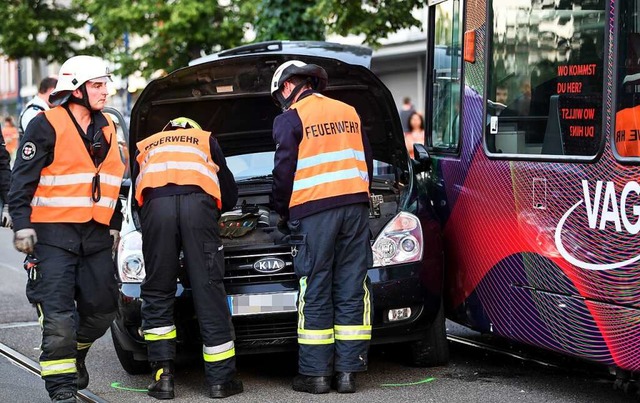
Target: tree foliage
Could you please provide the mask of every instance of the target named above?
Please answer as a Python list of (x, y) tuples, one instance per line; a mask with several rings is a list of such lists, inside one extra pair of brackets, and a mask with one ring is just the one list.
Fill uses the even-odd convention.
[(326, 26), (323, 18), (314, 18), (310, 10), (317, 3), (313, 0), (261, 0), (257, 9), (257, 14), (255, 22), (256, 41), (275, 40), (322, 40), (325, 38)]
[(202, 55), (241, 44), (245, 32), (248, 28), (247, 21), (252, 21), (254, 8), (241, 0), (229, 0), (225, 2), (213, 0), (75, 0), (91, 17), (91, 31), (97, 43), (111, 59), (120, 65), (119, 73), (125, 76), (139, 70), (147, 77), (158, 70), (170, 71), (187, 65), (189, 61)]
[(375, 47), (380, 44), (380, 40), (401, 29), (416, 26), (421, 28), (422, 22), (413, 17), (411, 13), (414, 9), (426, 7), (428, 0), (364, 0), (358, 1), (344, 0), (260, 0), (255, 26), (258, 40), (286, 39), (309, 40), (322, 40), (328, 32), (344, 36), (351, 34), (364, 35), (364, 43)]
[(329, 32), (344, 36), (351, 34), (363, 34), (365, 43), (374, 47), (380, 45), (380, 40), (401, 29), (417, 26), (422, 27), (423, 22), (413, 17), (411, 13), (415, 8), (423, 8), (427, 6), (427, 0), (363, 0), (359, 1), (343, 0), (317, 0), (315, 6), (308, 10), (307, 14), (313, 19), (321, 19), (325, 21)]
[(323, 40), (326, 34), (333, 33), (341, 35), (355, 34), (364, 35), (366, 44), (375, 46), (387, 35), (400, 29), (423, 25), (410, 14), (415, 8), (426, 7), (426, 0), (153, 0), (0, 0), (0, 52), (12, 59), (27, 57), (61, 62), (75, 54), (97, 54), (119, 65), (118, 73), (124, 76), (140, 71), (146, 78), (159, 70), (169, 71), (187, 65), (189, 61), (202, 55), (243, 44), (247, 31), (253, 29), (257, 40), (289, 39), (294, 40)]
[(90, 53), (94, 50), (87, 47), (83, 37), (79, 34), (81, 28), (86, 25), (83, 14), (77, 7), (66, 2), (51, 0), (3, 0), (0, 9), (0, 53), (11, 59), (30, 58), (36, 60), (41, 59), (51, 62), (55, 61), (62, 62), (76, 53), (81, 47)]

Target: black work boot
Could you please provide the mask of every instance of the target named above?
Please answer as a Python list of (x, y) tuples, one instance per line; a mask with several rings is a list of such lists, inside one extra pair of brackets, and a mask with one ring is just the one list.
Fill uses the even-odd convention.
[(86, 349), (78, 350), (76, 359), (77, 377), (77, 389), (79, 390), (86, 389), (89, 383), (89, 375), (86, 366), (85, 362), (87, 354), (89, 349), (87, 347)]
[(356, 390), (356, 374), (351, 372), (337, 372), (334, 377), (332, 381), (332, 387), (339, 393), (354, 393)]
[(148, 395), (157, 399), (174, 399), (174, 378), (173, 361), (163, 361), (161, 362), (156, 362), (152, 363), (153, 382), (148, 386)]
[(237, 379), (233, 379), (223, 384), (213, 385), (210, 386), (209, 396), (212, 398), (225, 398), (243, 392), (243, 382)]
[(66, 390), (62, 390), (57, 392), (56, 392), (52, 398), (52, 402), (55, 403), (75, 403), (77, 402), (76, 398), (76, 394), (74, 391)]
[(330, 390), (330, 376), (317, 376), (297, 375), (293, 381), (293, 390), (301, 392), (305, 392), (315, 394), (319, 394), (328, 393)]

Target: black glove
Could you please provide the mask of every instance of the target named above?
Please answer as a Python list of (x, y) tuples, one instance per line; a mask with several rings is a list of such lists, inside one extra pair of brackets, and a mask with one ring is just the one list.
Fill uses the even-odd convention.
[(280, 232), (286, 235), (290, 235), (291, 232), (288, 226), (288, 223), (286, 218), (280, 217), (277, 223), (277, 227)]

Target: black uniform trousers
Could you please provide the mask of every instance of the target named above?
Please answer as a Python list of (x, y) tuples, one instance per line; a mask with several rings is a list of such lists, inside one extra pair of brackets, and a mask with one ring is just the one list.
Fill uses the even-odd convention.
[[(175, 359), (175, 337), (174, 306), (180, 251), (184, 252), (185, 265), (190, 282), (203, 345), (203, 354), (205, 362), (205, 376), (210, 385), (221, 384), (231, 380), (235, 374), (235, 352), (233, 341), (235, 337), (229, 308), (223, 282), (224, 272), (223, 250), (217, 221), (219, 212), (214, 199), (206, 193), (191, 193), (153, 198), (143, 204), (141, 213), (142, 236), (146, 275), (141, 287), (143, 330), (147, 344), (149, 361), (155, 362)], [(154, 329), (170, 329), (174, 331), (154, 332)]]
[(29, 270), (26, 291), (27, 298), (36, 307), (42, 329), (41, 355), (39, 359), (46, 388), (51, 397), (61, 390), (75, 391), (77, 374), (75, 360), (78, 350), (85, 350), (96, 340), (106, 332), (114, 318), (117, 308), (117, 284), (115, 276), (115, 269), (111, 254), (111, 247), (87, 255), (74, 253), (58, 247), (37, 243), (34, 252), (39, 262), (36, 268)]
[(367, 269), (372, 266), (372, 254), (370, 242), (369, 215), (368, 204), (353, 204), (335, 208), (290, 222), (291, 236), (295, 271), (300, 283), (298, 308), (299, 373), (311, 376), (329, 376), (336, 372), (361, 372), (367, 369), (367, 356), (371, 333), (371, 323), (372, 311), (370, 293), (370, 281), (367, 275)]

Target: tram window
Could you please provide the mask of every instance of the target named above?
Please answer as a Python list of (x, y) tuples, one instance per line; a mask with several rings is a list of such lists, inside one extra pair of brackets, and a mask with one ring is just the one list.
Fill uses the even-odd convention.
[(493, 27), (490, 39), (490, 55), (487, 62), (486, 129), (485, 139), (488, 151), (495, 156), (508, 155), (595, 156), (601, 147), (602, 126), (604, 54), (605, 0), (557, 0), (552, 2), (500, 0), (492, 0), (489, 12), (489, 26)]
[(626, 1), (620, 3), (619, 10), (618, 55), (617, 71), (618, 75), (615, 126), (615, 130), (613, 138), (613, 148), (621, 159), (637, 161), (640, 156), (640, 13), (640, 5), (638, 1)]
[(460, 95), (461, 91), (460, 68), (462, 64), (462, 58), (461, 49), (463, 24), (462, 2), (458, 0), (449, 0), (432, 7), (435, 17), (433, 66), (431, 68), (433, 73), (431, 134), (430, 138), (431, 146), (442, 151), (457, 151), (460, 137)]

